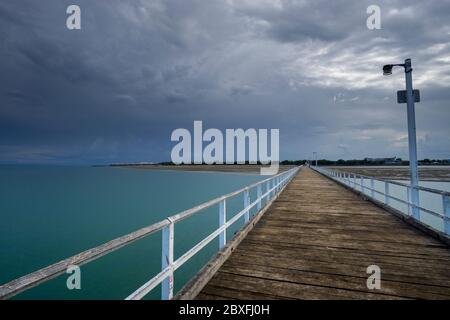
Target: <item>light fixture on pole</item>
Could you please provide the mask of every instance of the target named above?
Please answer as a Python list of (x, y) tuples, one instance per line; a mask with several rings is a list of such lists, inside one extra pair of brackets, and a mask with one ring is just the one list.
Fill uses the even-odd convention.
[(415, 219), (420, 219), (419, 208), (419, 195), (418, 184), (419, 180), (418, 175), (417, 150), (416, 134), (415, 111), (414, 102), (420, 102), (420, 94), (419, 90), (413, 90), (412, 79), (412, 68), (411, 59), (406, 59), (404, 64), (390, 64), (383, 66), (383, 74), (387, 76), (392, 74), (392, 70), (394, 66), (399, 66), (404, 67), (406, 86), (406, 90), (397, 92), (397, 97), (398, 103), (407, 103), (408, 137), (410, 170), (410, 198), (412, 205), (412, 214)]

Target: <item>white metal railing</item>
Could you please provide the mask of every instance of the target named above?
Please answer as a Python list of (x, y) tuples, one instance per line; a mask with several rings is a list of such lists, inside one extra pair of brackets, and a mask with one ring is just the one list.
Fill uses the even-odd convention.
[[(213, 240), (219, 236), (219, 250), (223, 248), (227, 242), (226, 235), (227, 229), (244, 216), (244, 224), (242, 228), (250, 222), (250, 212), (255, 206), (257, 210), (253, 216), (258, 215), (262, 210), (262, 201), (266, 198), (265, 207), (270, 205), (270, 200), (277, 196), (298, 171), (301, 167), (296, 167), (251, 185), (209, 201), (190, 209), (169, 217), (164, 220), (151, 225), (121, 237), (117, 238), (97, 247), (90, 249), (12, 281), (0, 286), (0, 299), (7, 299), (49, 280), (65, 272), (69, 266), (74, 265), (80, 266), (99, 258), (118, 249), (161, 230), (162, 234), (162, 244), (161, 271), (155, 276), (127, 297), (127, 301), (141, 299), (157, 286), (162, 283), (161, 298), (167, 300), (173, 297), (174, 280), (173, 275), (175, 271)], [(219, 228), (211, 233), (176, 260), (174, 260), (174, 224), (216, 204), (219, 204)], [(243, 193), (244, 209), (227, 221), (226, 206), (227, 199)], [(256, 199), (251, 203), (250, 192), (256, 188)], [(263, 194), (263, 185), (266, 189)]]
[[(411, 200), (411, 186), (397, 181), (386, 180), (349, 172), (346, 172), (330, 168), (318, 167), (311, 167), (315, 170), (331, 178), (344, 184), (354, 190), (359, 191), (365, 195), (388, 206), (393, 207), (392, 201), (406, 205), (407, 209), (407, 214), (414, 219), (426, 224), (421, 217), (421, 211), (442, 220), (443, 226), (443, 231), (446, 235), (450, 235), (450, 193), (445, 191), (419, 186), (415, 188), (420, 191), (440, 196), (442, 200), (442, 213), (424, 207), (419, 204), (414, 204)], [(399, 186), (405, 189), (406, 197), (406, 201), (392, 194), (392, 185)], [(375, 187), (375, 183), (382, 186), (381, 189)], [(364, 184), (365, 180), (369, 181), (370, 186)], [(377, 199), (375, 195), (379, 195), (381, 199)]]

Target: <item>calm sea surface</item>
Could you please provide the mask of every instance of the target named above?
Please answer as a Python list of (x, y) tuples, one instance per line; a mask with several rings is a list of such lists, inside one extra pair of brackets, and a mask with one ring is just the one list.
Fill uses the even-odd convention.
[[(104, 167), (0, 166), (0, 284), (4, 283), (70, 256), (161, 220), (169, 216), (262, 179), (259, 175), (142, 170)], [(16, 299), (123, 299), (160, 271), (161, 259), (161, 231), (81, 267), (81, 290), (68, 290), (66, 286), (67, 274), (63, 275), (17, 296)], [(218, 207), (214, 206), (175, 225), (175, 258), (180, 256), (218, 227)], [(179, 290), (185, 282), (197, 272), (218, 250), (218, 239), (210, 244), (175, 273), (175, 289)], [(227, 203), (228, 219), (242, 209), (243, 201), (241, 195)], [(151, 299), (159, 298), (160, 292), (158, 287), (145, 298)], [(229, 232), (229, 239), (242, 223), (240, 220)]]

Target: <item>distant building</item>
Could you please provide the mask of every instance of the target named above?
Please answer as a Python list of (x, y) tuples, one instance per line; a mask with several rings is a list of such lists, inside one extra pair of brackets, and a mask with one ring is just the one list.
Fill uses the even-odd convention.
[(402, 159), (401, 158), (393, 157), (391, 158), (364, 158), (365, 162), (373, 164), (384, 165), (398, 165), (402, 163)]

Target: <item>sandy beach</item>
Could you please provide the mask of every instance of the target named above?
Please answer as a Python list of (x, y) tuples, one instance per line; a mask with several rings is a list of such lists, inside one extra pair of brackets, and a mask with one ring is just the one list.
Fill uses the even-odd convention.
[[(116, 165), (120, 167), (140, 169), (159, 170), (169, 170), (188, 171), (211, 172), (221, 172), (240, 173), (244, 173), (259, 174), (260, 172), (261, 165), (171, 165), (149, 164), (132, 164), (128, 165)], [(292, 165), (280, 165), (279, 173), (290, 169), (296, 166)]]

